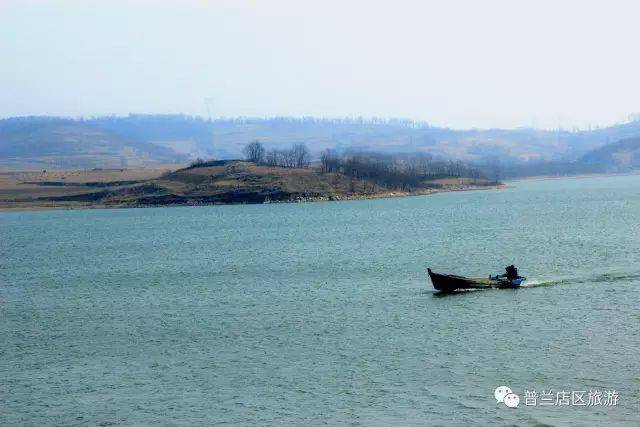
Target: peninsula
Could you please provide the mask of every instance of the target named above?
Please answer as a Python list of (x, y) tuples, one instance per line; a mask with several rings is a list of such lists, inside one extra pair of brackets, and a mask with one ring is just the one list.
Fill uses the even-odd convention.
[(496, 181), (476, 176), (466, 176), (462, 173), (440, 173), (431, 176), (415, 175), (410, 176), (397, 172), (381, 176), (378, 171), (365, 173), (363, 165), (352, 160), (348, 170), (334, 170), (330, 167), (287, 167), (255, 163), (239, 160), (199, 161), (187, 167), (174, 170), (160, 168), (150, 169), (87, 169), (65, 170), (59, 169), (22, 172), (0, 172), (0, 210), (111, 207), (141, 207), (187, 205), (238, 204), (360, 199), (429, 194), (439, 192), (494, 188), (499, 185)]

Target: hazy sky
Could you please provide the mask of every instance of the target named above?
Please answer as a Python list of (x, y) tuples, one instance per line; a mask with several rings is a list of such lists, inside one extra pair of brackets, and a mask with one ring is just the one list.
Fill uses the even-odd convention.
[(640, 24), (640, 1), (449, 1), (254, 1), (50, 1), (0, 0), (0, 116), (29, 115), (83, 115), (145, 113), (181, 113), (207, 115), (207, 98), (215, 116), (390, 116), (414, 118), (458, 128), (535, 126), (542, 127), (602, 125), (625, 120), (629, 113), (640, 112)]

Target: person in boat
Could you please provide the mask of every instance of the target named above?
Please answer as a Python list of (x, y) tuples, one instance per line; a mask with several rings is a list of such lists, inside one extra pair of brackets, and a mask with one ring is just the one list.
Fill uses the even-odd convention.
[(506, 273), (505, 275), (508, 280), (513, 280), (518, 278), (518, 272), (517, 268), (513, 265), (512, 265), (505, 267)]

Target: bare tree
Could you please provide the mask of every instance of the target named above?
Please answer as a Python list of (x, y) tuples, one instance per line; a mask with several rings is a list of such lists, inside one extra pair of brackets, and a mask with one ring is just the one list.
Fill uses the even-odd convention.
[(265, 163), (270, 166), (279, 166), (280, 160), (281, 155), (279, 151), (275, 149), (274, 149), (267, 151), (265, 158)]
[(257, 139), (248, 144), (243, 148), (243, 153), (247, 161), (259, 164), (263, 163), (265, 154), (265, 150), (261, 143)]
[(496, 158), (492, 163), (492, 165), (491, 165), (494, 178), (495, 178), (495, 182), (497, 185), (500, 181), (503, 169), (502, 164), (499, 159)]
[(309, 166), (310, 160), (310, 154), (308, 149), (305, 144), (297, 144), (292, 147), (291, 151), (292, 161), (293, 165), (291, 167), (301, 168), (305, 168)]
[(480, 173), (479, 169), (473, 167), (468, 171), (470, 172), (469, 175), (473, 178), (473, 182), (475, 186), (478, 182), (478, 178), (480, 177)]
[(322, 152), (320, 160), (321, 164), (321, 173), (326, 173), (337, 172), (340, 166), (340, 160), (337, 154), (333, 150), (327, 149)]
[(289, 149), (287, 150), (282, 150), (281, 155), (281, 166), (288, 168), (292, 168), (295, 167), (295, 154), (293, 149)]
[(189, 164), (189, 167), (195, 168), (204, 166), (206, 162), (205, 161), (205, 160), (199, 157), (198, 157)]

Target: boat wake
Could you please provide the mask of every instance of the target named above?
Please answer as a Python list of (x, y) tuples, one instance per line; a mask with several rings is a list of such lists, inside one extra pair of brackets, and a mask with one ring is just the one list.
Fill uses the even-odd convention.
[(522, 288), (540, 287), (547, 286), (552, 286), (561, 284), (575, 282), (570, 278), (562, 278), (564, 279), (546, 280), (529, 280), (520, 286)]
[(627, 281), (631, 281), (635, 280), (640, 279), (640, 273), (606, 273), (595, 276), (597, 277), (595, 281), (600, 282), (608, 282)]
[(525, 282), (521, 287), (525, 288), (530, 287), (537, 287), (552, 286), (571, 283), (607, 283), (625, 281), (631, 281), (640, 279), (640, 273), (621, 272), (619, 273), (604, 273), (591, 276), (573, 277), (545, 280), (537, 280), (535, 279)]

